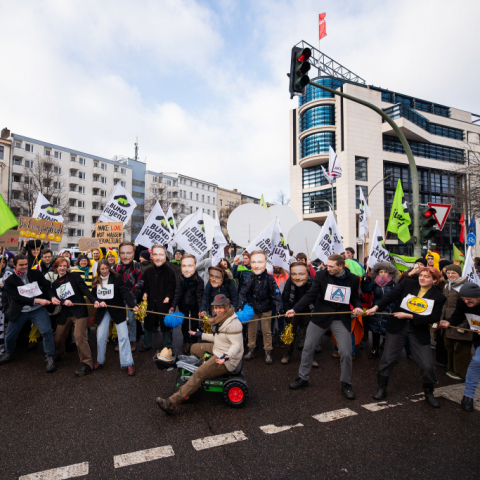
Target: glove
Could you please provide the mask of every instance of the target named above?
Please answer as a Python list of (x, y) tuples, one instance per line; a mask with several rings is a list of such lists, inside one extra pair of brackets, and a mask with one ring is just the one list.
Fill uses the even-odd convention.
[(203, 332), (197, 331), (191, 336), (198, 338), (201, 337), (202, 333)]
[(225, 359), (226, 362), (228, 360), (228, 356), (226, 353), (222, 355), (223, 356), (218, 359), (222, 360)]

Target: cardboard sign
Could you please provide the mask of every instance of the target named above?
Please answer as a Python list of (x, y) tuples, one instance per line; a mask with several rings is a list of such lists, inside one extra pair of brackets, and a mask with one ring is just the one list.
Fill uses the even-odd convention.
[(98, 240), (100, 247), (118, 247), (123, 241), (123, 222), (105, 222), (103, 223), (97, 223), (95, 227), (95, 236)]
[(99, 242), (98, 238), (93, 238), (86, 237), (82, 238), (79, 238), (78, 242), (79, 248), (80, 251), (84, 252), (89, 249), (92, 249), (99, 248)]
[(33, 298), (38, 296), (42, 294), (42, 292), (39, 287), (38, 283), (35, 281), (36, 282), (29, 283), (25, 285), (19, 286), (17, 286), (17, 289), (20, 295), (29, 298)]
[(1, 235), (0, 238), (0, 247), (5, 247), (8, 251), (8, 247), (15, 247), (18, 245), (19, 237), (20, 235), (18, 230), (8, 230), (8, 231)]
[(18, 228), (19, 236), (31, 239), (39, 239), (43, 241), (57, 242), (61, 242), (63, 234), (64, 223), (21, 216), (17, 219), (19, 223)]

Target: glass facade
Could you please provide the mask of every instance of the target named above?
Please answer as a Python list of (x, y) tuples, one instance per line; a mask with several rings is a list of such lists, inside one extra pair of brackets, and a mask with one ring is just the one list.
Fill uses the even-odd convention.
[[(432, 241), (441, 255), (452, 260), (452, 242), (459, 242), (460, 234), (459, 220), (461, 215), (462, 204), (456, 205), (454, 194), (460, 187), (463, 177), (437, 170), (418, 167), (420, 196), (420, 203), (425, 205), (430, 202), (435, 203), (451, 204), (452, 207), (443, 230), (438, 232)], [(384, 177), (393, 175), (384, 181), (385, 209), (385, 229), (387, 227), (396, 188), (399, 178), (401, 181), (406, 202), (412, 204), (412, 185), (409, 166), (385, 161), (384, 166)], [(413, 244), (408, 243), (399, 245), (388, 245), (388, 250), (394, 253), (413, 255)], [(396, 238), (394, 234), (389, 233), (387, 238)], [(410, 234), (414, 229), (412, 224)]]
[(399, 103), (406, 106), (414, 109), (432, 113), (438, 115), (446, 117), (450, 117), (450, 112), (448, 107), (442, 106), (431, 102), (427, 102), (413, 97), (409, 97), (398, 94), (394, 92), (386, 92), (382, 91), (382, 101), (390, 103)]
[(361, 157), (355, 157), (355, 179), (361, 181), (368, 181), (368, 174), (367, 165), (368, 163), (367, 158)]
[(321, 132), (314, 134), (310, 135), (302, 139), (300, 147), (300, 158), (303, 158), (312, 155), (324, 154), (329, 152), (330, 144), (335, 151), (335, 132)]
[(335, 125), (335, 105), (323, 105), (315, 107), (309, 109), (302, 114), (299, 120), (299, 132), (302, 132), (308, 129), (313, 128), (319, 126), (331, 125)]
[(335, 210), (337, 208), (336, 195), (336, 187), (333, 187), (333, 203), (332, 202), (332, 189), (328, 188), (320, 191), (313, 192), (303, 193), (303, 213), (306, 214), (311, 213), (328, 212), (329, 208), (327, 201), (333, 204), (333, 205)]
[[(302, 188), (307, 188), (318, 187), (323, 186), (328, 184), (328, 182), (324, 175), (320, 164), (312, 167), (309, 167), (302, 169)], [(325, 171), (328, 171), (328, 164), (324, 164)], [(333, 183), (335, 183), (337, 179), (333, 179)]]
[[(308, 85), (307, 87), (305, 96), (299, 96), (299, 107), (311, 101), (323, 98), (332, 98), (333, 96), (330, 92)], [(323, 85), (332, 89), (336, 89), (345, 83), (337, 79), (329, 78), (323, 78), (321, 79), (313, 79), (313, 82)]]
[(364, 190), (363, 191), (364, 198), (367, 199), (367, 204), (368, 204), (368, 200), (367, 198), (368, 192), (367, 186), (362, 186), (356, 185), (356, 209), (359, 209), (360, 207), (360, 189)]
[[(465, 159), (465, 154), (463, 150), (455, 148), (434, 144), (420, 142), (412, 140), (409, 140), (409, 144), (412, 150), (414, 156), (433, 159), (455, 163), (463, 164)], [(383, 150), (401, 154), (405, 154), (405, 152), (399, 138), (397, 137), (387, 135), (383, 135)]]

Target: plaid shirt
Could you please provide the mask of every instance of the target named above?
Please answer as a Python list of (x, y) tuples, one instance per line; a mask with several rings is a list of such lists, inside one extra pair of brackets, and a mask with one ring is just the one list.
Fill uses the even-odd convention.
[(115, 270), (119, 275), (121, 275), (127, 287), (133, 295), (136, 300), (140, 300), (141, 296), (141, 292), (144, 284), (144, 280), (142, 278), (142, 272), (140, 263), (134, 261), (126, 266), (121, 262), (116, 265)]

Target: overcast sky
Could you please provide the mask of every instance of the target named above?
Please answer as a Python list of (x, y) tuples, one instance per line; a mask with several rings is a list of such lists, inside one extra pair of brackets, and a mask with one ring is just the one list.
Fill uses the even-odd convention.
[(186, 0), (88, 0), (14, 1), (0, 0), (0, 44), (2, 48), (0, 80), (0, 128), (9, 127), (12, 132), (108, 158), (118, 155), (134, 156), (134, 136), (139, 136), (140, 157), (151, 171), (176, 171), (255, 196), (264, 195), (271, 202), (279, 189), (289, 192), (289, 140), (288, 113), (298, 102), (289, 98), (287, 76), (291, 47), (303, 39), (316, 46), (318, 42), (318, 13), (327, 12), (327, 36), (322, 42), (322, 51), (363, 78), (370, 84), (480, 114), (480, 101), (478, 93), (479, 63), (478, 21), (480, 17), (480, 0), (432, 0), (362, 1)]

